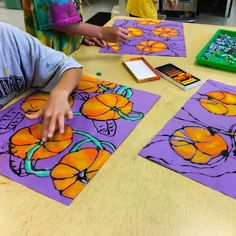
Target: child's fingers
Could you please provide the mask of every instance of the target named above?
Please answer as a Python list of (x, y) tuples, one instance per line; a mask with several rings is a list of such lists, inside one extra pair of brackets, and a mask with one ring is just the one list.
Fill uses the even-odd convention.
[(127, 40), (128, 38), (129, 37), (125, 35), (121, 35), (120, 37), (120, 41), (123, 42)]
[(83, 41), (83, 45), (84, 44), (88, 46), (96, 46), (94, 45), (101, 47), (103, 47), (107, 45), (106, 41), (101, 39), (98, 39), (94, 37), (85, 37)]
[(48, 136), (49, 138), (52, 137), (55, 131), (57, 126), (57, 122), (58, 122), (58, 126), (60, 134), (63, 134), (64, 133), (65, 119), (65, 115), (69, 120), (73, 119), (73, 112), (71, 110), (66, 113), (67, 114), (61, 113), (57, 116), (56, 117), (56, 118), (51, 120), (50, 125), (49, 123)]
[(94, 44), (100, 47), (103, 47), (104, 46), (103, 42), (96, 38), (92, 38), (90, 39), (93, 43), (94, 41)]
[(127, 32), (129, 31), (123, 28), (120, 28), (120, 38), (125, 41), (126, 40), (129, 38), (128, 35), (129, 32)]
[(165, 6), (171, 10), (175, 9), (174, 8), (174, 4), (173, 0), (165, 0)]
[(120, 28), (121, 32), (124, 34), (128, 35), (129, 31), (128, 30), (124, 28)]
[(119, 40), (119, 42), (123, 43), (124, 42), (128, 39), (122, 38), (124, 37), (120, 37)]
[(51, 117), (51, 120), (49, 117), (49, 121), (48, 128), (47, 137), (49, 138), (53, 137), (53, 135), (55, 131), (58, 117), (59, 116), (55, 115)]
[(73, 113), (70, 109), (70, 111), (68, 111), (67, 116), (68, 119), (71, 120), (73, 119)]
[(25, 117), (28, 119), (32, 119), (30, 120), (36, 119), (42, 117), (43, 110), (41, 108), (39, 111), (33, 114), (27, 114), (26, 112)]
[(50, 122), (50, 120), (46, 118), (43, 120), (42, 129), (42, 141), (45, 142), (47, 141), (48, 137), (48, 130)]
[(85, 45), (90, 46), (95, 46), (95, 43), (87, 39), (84, 39), (83, 42)]
[(102, 45), (102, 47), (103, 47), (107, 46), (107, 42), (104, 40), (99, 40)]
[(65, 117), (66, 116), (69, 120), (73, 119), (73, 113), (70, 109), (69, 111), (59, 112), (61, 113), (56, 112), (52, 114), (50, 113), (46, 114), (45, 113), (43, 118), (42, 133), (42, 141), (46, 142), (48, 138), (52, 138), (57, 128), (58, 129), (59, 127), (59, 131), (62, 135), (64, 133)]
[(100, 47), (105, 47), (107, 45), (106, 41), (95, 38), (93, 39), (96, 45)]
[[(47, 139), (53, 137), (54, 134), (56, 130), (57, 124), (58, 123), (59, 132), (62, 134), (64, 133), (64, 128), (65, 122), (64, 124), (65, 115), (66, 114), (62, 113), (60, 114), (59, 114), (51, 116), (45, 116), (43, 122), (43, 128), (42, 137), (42, 141), (47, 141)], [(67, 113), (67, 117), (69, 120), (73, 119), (73, 113), (74, 112), (70, 111)]]
[(60, 114), (58, 117), (58, 125), (60, 134), (63, 134), (64, 132), (64, 123), (65, 115), (64, 114)]

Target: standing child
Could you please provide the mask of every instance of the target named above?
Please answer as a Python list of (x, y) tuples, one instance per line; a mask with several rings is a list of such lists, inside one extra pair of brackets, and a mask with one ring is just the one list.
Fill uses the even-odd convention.
[(130, 15), (131, 16), (140, 17), (142, 18), (157, 19), (157, 0), (127, 0), (126, 9), (126, 10)]
[[(83, 40), (85, 44), (90, 45), (105, 46), (106, 42), (114, 42), (116, 43), (125, 41), (128, 37), (128, 30), (118, 27), (102, 27), (82, 22), (81, 7), (82, 5), (81, 0), (22, 0), (25, 20), (26, 31), (40, 40), (44, 44), (50, 47), (63, 52), (69, 54), (79, 48)], [(84, 38), (83, 35), (88, 37)]]
[(0, 109), (13, 99), (26, 90), (30, 88), (39, 88), (41, 91), (50, 92), (49, 99), (41, 110), (33, 115), (27, 115), (27, 118), (32, 119), (43, 118), (43, 123), (42, 140), (45, 141), (53, 136), (53, 135), (57, 126), (61, 134), (64, 132), (64, 118), (66, 117), (72, 120), (73, 116), (68, 100), (70, 93), (74, 90), (78, 83), (82, 73), (82, 66), (73, 59), (60, 52), (57, 51), (43, 45), (35, 38), (28, 34), (16, 28), (5, 23), (0, 23)]
[[(142, 18), (157, 19), (158, 16), (157, 11), (157, 7), (158, 1), (156, 0), (127, 0), (126, 10), (130, 15), (131, 16), (140, 17)], [(169, 8), (173, 10), (177, 6), (178, 2), (178, 0), (163, 0), (165, 5)]]

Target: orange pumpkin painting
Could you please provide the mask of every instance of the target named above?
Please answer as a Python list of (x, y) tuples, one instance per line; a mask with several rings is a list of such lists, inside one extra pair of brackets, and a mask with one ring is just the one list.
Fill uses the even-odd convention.
[(136, 20), (137, 23), (141, 25), (154, 25), (159, 24), (162, 22), (159, 20)]
[[(41, 92), (34, 94), (25, 99), (21, 105), (21, 109), (27, 114), (33, 114), (40, 110), (48, 100), (49, 96), (49, 93), (44, 92)], [(74, 102), (72, 97), (70, 95), (69, 99), (69, 103), (71, 107), (73, 106)]]
[(143, 157), (183, 176), (202, 184), (202, 188), (209, 187), (214, 195), (214, 190), (218, 191), (223, 198), (231, 197), (236, 199), (236, 121), (235, 116), (232, 116), (235, 112), (234, 106), (236, 101), (236, 86), (212, 80), (207, 80), (188, 100), (155, 136), (150, 140), (139, 154)]
[(236, 94), (231, 93), (226, 91), (213, 91), (206, 94), (201, 98), (200, 97), (200, 102), (201, 106), (205, 108), (208, 111), (214, 114), (228, 116), (236, 116)]
[(113, 51), (114, 52), (118, 52), (120, 49), (120, 45), (117, 43), (110, 43), (109, 41), (108, 45)]
[(101, 93), (107, 90), (111, 90), (115, 89), (116, 85), (115, 83), (110, 82), (97, 79), (94, 78), (89, 76), (83, 75), (77, 87), (78, 90), (89, 93)]
[(227, 152), (228, 146), (226, 142), (221, 135), (216, 133), (212, 134), (208, 129), (200, 127), (193, 127), (189, 126), (182, 129), (177, 130), (170, 138), (170, 143), (172, 148), (178, 155), (187, 160), (191, 161), (192, 163), (203, 164), (207, 163), (211, 160)]
[(108, 151), (104, 150), (100, 150), (93, 148), (85, 148), (72, 153), (68, 154), (64, 157), (61, 160), (53, 169), (51, 173), (51, 177), (55, 187), (61, 194), (63, 196), (73, 199), (77, 196), (86, 185), (95, 175), (105, 162), (109, 159), (111, 155)]
[(144, 33), (142, 29), (131, 27), (129, 27), (128, 30), (129, 31), (128, 36), (129, 38), (138, 37), (142, 36), (143, 34)]
[(153, 35), (154, 35), (167, 38), (175, 37), (179, 35), (179, 31), (177, 29), (169, 27), (159, 27), (152, 30)]
[(164, 43), (156, 41), (148, 40), (144, 41), (142, 41), (137, 43), (136, 48), (141, 51), (143, 51), (149, 53), (153, 53), (163, 51), (167, 49), (167, 45)]
[(116, 22), (112, 25), (116, 27), (121, 27), (128, 30), (128, 39), (118, 44), (112, 44), (108, 43), (108, 46), (100, 48), (100, 53), (123, 54), (138, 55), (163, 56), (182, 57), (186, 57), (186, 49), (184, 33), (183, 23), (179, 22), (172, 22), (157, 20), (152, 20), (144, 19), (134, 20), (120, 19), (114, 21)]
[[(88, 76), (83, 76), (72, 93), (69, 101), (72, 107), (73, 119), (61, 116), (54, 119), (50, 120), (51, 128), (55, 122), (56, 129), (51, 138), (43, 139), (44, 126), (48, 132), (43, 118), (31, 119), (27, 119), (24, 113), (33, 114), (43, 108), (50, 98), (48, 93), (40, 92), (33, 93), (22, 98), (0, 112), (0, 132), (1, 136), (0, 145), (0, 174), (4, 175), (21, 184), (68, 206), (73, 200), (90, 181), (126, 138), (155, 104), (161, 96), (140, 90), (133, 89), (128, 86), (106, 81)], [(64, 129), (59, 129), (63, 119)]]
[[(28, 152), (34, 147), (42, 143), (41, 139), (42, 135), (42, 124), (36, 124), (31, 126), (23, 128), (16, 132), (10, 139), (10, 150), (13, 155), (20, 158), (25, 159)], [(65, 130), (64, 134), (61, 134), (57, 131), (52, 138), (48, 139), (49, 140), (45, 142), (33, 153), (32, 160), (44, 159), (55, 156), (66, 149), (72, 142), (72, 136), (73, 138), (72, 129), (70, 126), (65, 126)]]
[(102, 121), (103, 120), (116, 120), (120, 118), (122, 116), (118, 113), (122, 113), (127, 116), (132, 110), (133, 104), (133, 103), (123, 96), (118, 94), (103, 94), (101, 95), (95, 96), (89, 99), (82, 105), (81, 109), (81, 113), (86, 117), (89, 119)]

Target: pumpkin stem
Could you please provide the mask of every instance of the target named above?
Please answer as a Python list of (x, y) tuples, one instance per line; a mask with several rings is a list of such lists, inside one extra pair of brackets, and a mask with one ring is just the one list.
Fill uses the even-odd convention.
[(106, 92), (110, 92), (114, 91), (114, 88), (108, 88), (104, 86), (101, 84), (100, 84), (97, 86), (103, 90), (102, 94), (103, 93)]
[(88, 184), (89, 180), (87, 177), (87, 167), (86, 169), (82, 171), (77, 175), (77, 179), (84, 184)]
[(117, 110), (118, 114), (123, 118), (126, 120), (129, 120), (134, 121), (142, 119), (144, 116), (145, 115), (141, 112), (132, 111), (128, 114), (134, 114), (138, 116), (134, 117), (136, 116), (132, 117), (130, 117), (124, 114), (121, 110)]
[(73, 112), (73, 115), (77, 116), (81, 116), (81, 112)]
[(88, 138), (88, 139), (85, 140), (75, 145), (72, 149), (73, 150), (75, 150), (76, 147), (76, 150), (83, 144), (87, 142), (91, 142), (90, 141), (94, 143), (98, 149), (102, 150), (104, 149), (100, 141), (96, 138), (90, 134), (82, 131), (73, 130), (73, 134), (74, 133), (81, 135), (82, 135)]
[[(132, 89), (127, 86), (123, 86), (119, 88), (116, 92), (116, 94), (123, 95), (124, 97), (128, 99), (133, 95)], [(124, 96), (123, 94), (125, 92)]]
[(93, 142), (98, 149), (100, 150), (104, 150), (104, 145), (108, 146), (113, 152), (117, 149), (116, 148), (112, 143), (105, 141), (100, 141), (96, 138), (90, 134), (86, 133), (82, 131), (73, 130), (73, 132), (87, 137), (89, 138), (83, 140), (79, 142), (74, 145), (70, 152), (72, 153), (77, 151), (81, 146), (89, 142)]
[(90, 139), (87, 139), (83, 140), (79, 142), (74, 145), (70, 152), (76, 152), (80, 147), (81, 146), (91, 141)]
[(111, 148), (113, 152), (117, 149), (116, 148), (112, 143), (106, 141), (102, 141), (101, 143), (102, 145), (106, 145)]
[(41, 142), (37, 145), (36, 145), (27, 152), (25, 161), (24, 165), (25, 169), (28, 174), (33, 174), (39, 177), (46, 177), (50, 176), (50, 174), (51, 170), (37, 170), (33, 169), (32, 164), (32, 158), (34, 154), (41, 146), (43, 142)]

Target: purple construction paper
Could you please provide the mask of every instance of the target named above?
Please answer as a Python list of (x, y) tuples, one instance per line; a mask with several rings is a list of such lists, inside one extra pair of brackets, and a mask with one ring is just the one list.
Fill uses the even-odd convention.
[[(235, 155), (236, 149), (236, 141), (235, 137), (236, 125), (236, 116), (235, 112), (236, 104), (236, 87), (227, 85), (222, 83), (211, 80), (208, 80), (189, 100), (153, 139), (140, 151), (139, 155), (154, 162), (170, 169), (185, 176), (231, 197), (236, 199), (236, 159)], [(183, 128), (190, 127), (199, 127), (209, 131), (208, 137), (200, 138), (203, 136), (199, 136), (199, 141), (194, 140), (188, 135), (184, 138), (179, 134), (175, 140), (179, 146), (179, 141), (186, 141), (192, 145), (208, 145), (208, 149), (205, 149), (205, 154), (215, 153), (215, 157), (204, 163), (197, 163), (190, 158), (186, 159), (178, 153), (171, 143), (173, 139), (173, 134), (178, 130), (183, 131)], [(218, 148), (223, 150), (218, 154), (215, 146), (211, 148), (212, 140), (208, 141), (216, 136), (220, 135), (223, 140), (227, 143), (227, 148), (223, 148), (224, 145), (220, 144)], [(200, 103), (202, 98), (208, 99), (209, 102), (216, 107), (218, 111), (213, 113), (204, 108)], [(213, 98), (209, 92), (217, 92), (217, 99)], [(184, 142), (180, 144), (184, 146)]]
[[(186, 57), (186, 50), (184, 32), (183, 28), (183, 24), (180, 22), (156, 21), (156, 24), (142, 24), (138, 23), (142, 20), (116, 20), (113, 26), (121, 27), (126, 29), (131, 28), (137, 28), (142, 29), (144, 33), (140, 36), (130, 38), (123, 43), (119, 43), (120, 49), (119, 51), (114, 51), (111, 46), (107, 46), (100, 49), (100, 53), (126, 54), (130, 54), (156, 56), (165, 56), (182, 57)], [(165, 50), (157, 52), (145, 52), (136, 48), (137, 44), (142, 41), (148, 41), (157, 41), (163, 43), (167, 46)], [(171, 28), (177, 30), (178, 34), (174, 37), (170, 37), (155, 35), (152, 32), (152, 30), (158, 28), (162, 28), (160, 27)]]
[[(73, 199), (62, 196), (58, 190), (54, 186), (51, 177), (39, 177), (33, 174), (25, 175), (22, 161), (23, 160), (9, 153), (9, 138), (22, 128), (27, 127), (40, 122), (40, 120), (29, 120), (24, 117), (24, 113), (21, 109), (21, 105), (25, 98), (23, 98), (4, 110), (0, 111), (0, 174), (5, 176), (32, 189), (56, 200), (64, 204), (69, 205), (73, 200)], [(101, 121), (90, 120), (82, 115), (75, 115), (72, 121), (67, 121), (66, 124), (70, 126), (75, 130), (84, 131), (94, 136), (99, 140), (112, 143), (117, 148), (142, 119), (132, 121), (121, 118), (117, 120)], [(131, 89), (122, 91), (122, 96), (126, 96), (126, 92), (128, 91), (129, 99), (133, 104), (133, 109), (134, 113), (129, 115), (132, 117), (135, 116), (135, 112), (139, 112), (146, 114), (161, 96), (139, 90)], [(44, 169), (50, 170), (59, 162), (64, 155), (68, 154), (74, 144), (86, 138), (80, 135), (73, 135), (73, 142), (64, 151), (53, 157), (38, 160), (34, 168), (39, 170)], [(100, 94), (98, 93), (88, 93), (77, 90), (73, 93), (74, 103), (72, 108), (73, 112), (80, 112), (81, 106), (87, 99)], [(120, 88), (127, 88), (116, 84), (114, 91), (103, 91), (103, 93), (118, 93)], [(93, 147), (92, 143), (87, 143), (82, 147)], [(111, 154), (115, 151), (106, 146)], [(18, 173), (20, 169), (22, 173)]]

